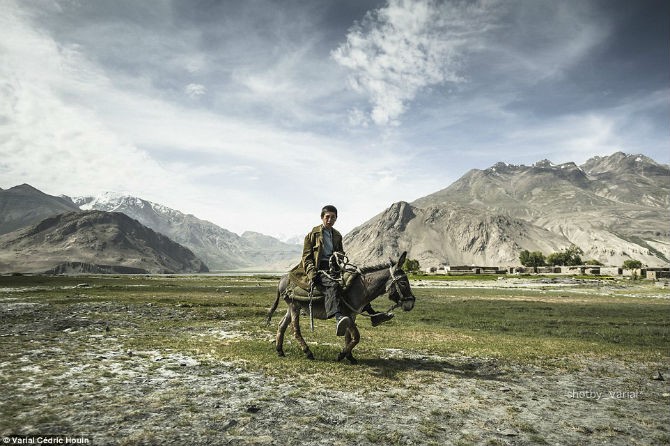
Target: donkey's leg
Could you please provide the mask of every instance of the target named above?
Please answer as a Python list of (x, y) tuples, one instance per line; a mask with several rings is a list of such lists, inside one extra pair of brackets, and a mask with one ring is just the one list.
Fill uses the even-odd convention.
[(286, 355), (283, 350), (283, 344), (284, 340), (285, 332), (288, 326), (291, 322), (291, 313), (289, 308), (280, 323), (278, 327), (276, 338), (276, 349), (278, 356), (282, 357)]
[(290, 306), (292, 324), (295, 338), (301, 346), (302, 350), (308, 359), (313, 360), (314, 356), (306, 342), (302, 336), (299, 322), (300, 318), (300, 307), (293, 305)]
[(353, 333), (353, 338), (349, 345), (350, 345), (349, 352), (346, 357), (350, 362), (352, 364), (356, 364), (357, 362), (352, 353), (354, 347), (359, 343), (360, 339), (360, 333), (356, 325), (353, 325), (351, 329)]
[(344, 347), (342, 351), (338, 354), (337, 361), (340, 361), (346, 357), (346, 353), (345, 353), (347, 346), (351, 343), (352, 337), (351, 332), (348, 328), (345, 333), (344, 340)]
[(357, 360), (353, 357), (352, 352), (353, 348), (359, 343), (360, 339), (360, 333), (355, 323), (347, 331), (345, 335), (344, 349), (339, 353), (337, 360), (340, 361), (346, 357), (352, 364), (356, 364)]

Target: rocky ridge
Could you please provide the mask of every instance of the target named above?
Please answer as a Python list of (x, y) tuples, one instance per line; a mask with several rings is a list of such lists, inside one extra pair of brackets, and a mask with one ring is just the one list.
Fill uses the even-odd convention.
[(393, 256), (405, 249), (423, 265), (459, 264), (500, 265), (517, 264), (520, 250), (541, 251), (547, 254), (575, 244), (584, 251), (583, 259), (596, 259), (606, 264), (621, 265), (624, 260), (634, 258), (650, 266), (668, 265), (670, 257), (670, 227), (668, 223), (670, 200), (670, 168), (641, 155), (629, 155), (619, 152), (607, 157), (594, 157), (581, 166), (571, 163), (556, 165), (545, 159), (531, 166), (498, 163), (485, 170), (473, 169), (447, 188), (410, 203), (396, 203), (369, 221), (351, 231), (344, 239), (351, 258), (362, 261), (383, 256)]

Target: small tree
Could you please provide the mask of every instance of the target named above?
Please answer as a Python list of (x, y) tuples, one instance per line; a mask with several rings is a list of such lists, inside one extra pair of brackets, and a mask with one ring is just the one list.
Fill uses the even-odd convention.
[(547, 262), (551, 265), (572, 266), (581, 265), (582, 263), (581, 255), (583, 252), (580, 248), (575, 245), (571, 245), (571, 246), (561, 251), (550, 254), (547, 258)]
[(415, 273), (420, 271), (420, 265), (418, 260), (414, 259), (406, 259), (402, 267), (403, 270), (407, 272)]
[(519, 257), (521, 265), (528, 267), (534, 267), (545, 266), (546, 262), (544, 254), (538, 251), (530, 252), (527, 250), (522, 250)]
[(623, 268), (626, 269), (631, 270), (638, 269), (642, 268), (642, 262), (638, 260), (630, 259), (629, 260), (625, 260), (623, 263)]

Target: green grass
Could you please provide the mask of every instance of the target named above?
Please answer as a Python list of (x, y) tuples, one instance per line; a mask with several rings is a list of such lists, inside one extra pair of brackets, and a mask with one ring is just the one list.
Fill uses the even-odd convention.
[[(0, 303), (21, 302), (41, 304), (31, 311), (2, 313), (0, 347), (11, 358), (20, 356), (27, 341), (34, 348), (62, 345), (65, 357), (85, 354), (90, 346), (75, 333), (96, 334), (117, 343), (122, 351), (138, 352), (149, 351), (176, 352), (206, 361), (237, 361), (249, 370), (261, 370), (273, 376), (300, 376), (299, 386), (318, 382), (336, 387), (344, 375), (363, 386), (382, 385), (408, 377), (418, 371), (430, 372), (442, 367), (427, 359), (386, 359), (386, 349), (398, 349), (420, 356), (454, 356), (565, 367), (573, 358), (614, 358), (630, 362), (667, 360), (670, 337), (670, 304), (669, 300), (644, 297), (655, 292), (653, 288), (636, 291), (638, 297), (630, 297), (631, 290), (613, 291), (609, 294), (590, 294), (582, 290), (476, 289), (451, 287), (443, 289), (414, 288), (417, 301), (415, 309), (406, 313), (398, 310), (392, 322), (372, 329), (368, 320), (359, 319), (362, 340), (354, 352), (361, 362), (353, 375), (349, 364), (333, 361), (341, 348), (341, 338), (335, 338), (333, 321), (316, 321), (315, 332), (310, 332), (308, 317), (302, 317), (303, 333), (317, 359), (307, 362), (288, 329), (285, 344), (286, 358), (277, 358), (272, 340), (285, 307), (282, 302), (269, 328), (264, 325), (265, 314), (274, 299), (276, 279), (269, 277), (168, 276), (4, 277), (0, 279)], [(465, 364), (453, 366), (453, 373), (475, 373)], [(242, 336), (226, 338), (216, 333), (238, 331)], [(375, 306), (385, 308), (389, 300), (382, 297)], [(70, 338), (63, 338), (64, 330), (76, 331)], [(11, 374), (0, 379), (0, 383), (17, 378)], [(10, 329), (16, 332), (9, 337), (5, 331)]]
[[(494, 290), (460, 290), (444, 294), (422, 290), (417, 293), (424, 310), (407, 316), (414, 326), (435, 327), (437, 332), (466, 334), (481, 339), (505, 341), (514, 340), (520, 345), (537, 342), (562, 343), (563, 354), (576, 353), (587, 353), (652, 352), (669, 342), (669, 320), (667, 311), (670, 307), (666, 302), (641, 302), (634, 300), (587, 298), (580, 296), (578, 303), (569, 298), (541, 296), (534, 292), (526, 292)], [(514, 351), (497, 350), (506, 357), (515, 356)], [(598, 348), (588, 346), (597, 344)]]
[(494, 274), (422, 274), (409, 274), (410, 280), (426, 280), (449, 281), (496, 281), (500, 275)]

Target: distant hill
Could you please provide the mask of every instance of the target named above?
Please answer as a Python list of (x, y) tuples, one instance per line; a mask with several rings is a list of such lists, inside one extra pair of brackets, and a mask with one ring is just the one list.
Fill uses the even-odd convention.
[(283, 242), (273, 237), (251, 231), (245, 231), (240, 237), (246, 241), (247, 247), (244, 252), (244, 258), (252, 265), (262, 265), (270, 267), (269, 270), (277, 270), (286, 271), (300, 261), (302, 250), (302, 242), (300, 245)]
[(208, 272), (207, 267), (191, 251), (166, 237), (146, 227), (122, 213), (94, 211), (62, 213), (48, 218), (37, 224), (0, 236), (0, 272), (44, 272), (50, 270), (58, 272), (114, 272), (185, 273)]
[(485, 170), (473, 169), (447, 188), (410, 203), (397, 203), (369, 221), (351, 231), (345, 238), (345, 247), (352, 258), (367, 260), (383, 255), (394, 256), (405, 249), (424, 266), (436, 266), (442, 264), (485, 264), (496, 265), (517, 264), (520, 250), (541, 251), (547, 254), (575, 244), (585, 251), (583, 259), (596, 259), (606, 264), (621, 265), (625, 259), (635, 258), (650, 266), (668, 265), (670, 255), (670, 168), (641, 155), (628, 155), (618, 152), (610, 156), (592, 158), (581, 166), (571, 163), (556, 165), (545, 159), (531, 166), (498, 163)]
[(44, 219), (68, 212), (79, 212), (83, 210), (99, 210), (109, 212), (121, 212), (137, 220), (142, 224), (166, 236), (188, 248), (214, 270), (233, 270), (242, 268), (260, 270), (285, 270), (300, 258), (301, 246), (282, 242), (272, 237), (256, 233), (248, 232), (241, 236), (209, 222), (167, 207), (140, 198), (109, 193), (96, 197), (78, 197), (74, 199), (64, 196), (58, 197), (46, 194), (29, 185), (25, 184), (5, 190), (0, 189), (0, 234), (8, 233), (40, 222)]
[(31, 225), (38, 223), (44, 219), (60, 213), (71, 212), (76, 212), (80, 210), (78, 206), (67, 198), (48, 195), (27, 184), (23, 184), (4, 190), (0, 189), (0, 234), (4, 234)]
[(121, 212), (137, 220), (144, 225), (167, 236), (173, 240), (189, 248), (213, 270), (230, 270), (243, 268), (268, 269), (281, 269), (300, 258), (301, 246), (284, 243), (272, 237), (247, 231), (241, 236), (209, 222), (153, 202), (134, 197), (107, 193), (97, 197), (76, 197), (71, 200), (83, 209), (91, 209), (107, 211)]

